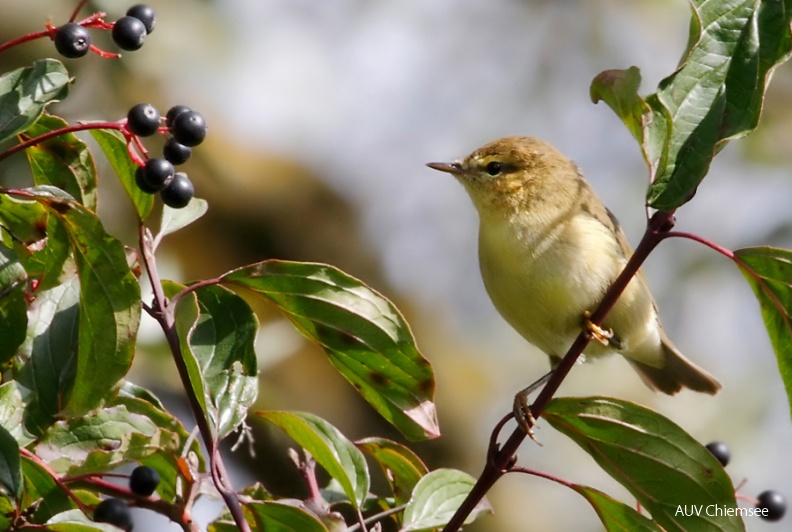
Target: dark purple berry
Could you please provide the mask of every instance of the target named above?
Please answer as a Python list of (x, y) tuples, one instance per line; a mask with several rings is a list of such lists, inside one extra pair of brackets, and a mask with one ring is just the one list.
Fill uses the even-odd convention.
[(126, 15), (139, 19), (144, 24), (147, 34), (150, 34), (155, 29), (156, 23), (156, 16), (153, 8), (145, 4), (139, 4), (131, 7), (126, 13)]
[(137, 466), (132, 472), (130, 476), (129, 486), (131, 491), (139, 496), (148, 497), (154, 493), (160, 481), (159, 474), (153, 468), (146, 466)]
[(177, 209), (187, 206), (194, 195), (194, 188), (192, 183), (186, 174), (180, 172), (175, 174), (168, 184), (160, 192), (160, 196), (163, 202), (168, 206)]
[(767, 490), (758, 495), (758, 505), (755, 507), (763, 511), (760, 515), (762, 518), (768, 521), (778, 521), (784, 517), (786, 510), (786, 501), (783, 495), (776, 491), (772, 490)]
[(169, 180), (171, 180), (174, 174), (174, 167), (170, 162), (163, 158), (153, 158), (146, 161), (144, 173), (142, 177), (149, 188), (155, 191), (162, 190)]
[(111, 524), (127, 531), (132, 530), (133, 524), (129, 508), (126, 502), (119, 499), (111, 498), (104, 500), (97, 505), (93, 515), (93, 520), (96, 522)]
[(145, 167), (140, 166), (136, 169), (135, 176), (135, 180), (136, 184), (140, 190), (146, 193), (151, 194), (159, 191), (159, 189), (152, 188), (146, 181), (145, 176)]
[(185, 163), (191, 155), (192, 149), (179, 143), (174, 138), (170, 138), (165, 144), (163, 148), (163, 156), (174, 165), (179, 165)]
[(145, 25), (140, 19), (130, 16), (124, 16), (115, 22), (112, 31), (112, 40), (122, 49), (132, 51), (139, 49), (142, 46), (147, 34)]
[(183, 145), (191, 147), (199, 145), (204, 140), (207, 131), (207, 127), (204, 119), (200, 113), (193, 111), (185, 111), (176, 116), (170, 128), (172, 134), (176, 141)]
[(725, 443), (716, 441), (710, 443), (705, 446), (710, 452), (721, 464), (724, 467), (729, 463), (730, 459), (730, 452), (729, 448)]
[(127, 126), (133, 134), (144, 137), (152, 135), (158, 130), (160, 123), (160, 113), (153, 105), (146, 103), (141, 103), (132, 107), (128, 113), (127, 118)]
[(166, 115), (166, 127), (171, 128), (176, 117), (185, 112), (191, 111), (191, 109), (184, 105), (176, 105), (169, 109)]
[(90, 34), (87, 29), (80, 25), (75, 23), (68, 23), (61, 26), (56, 30), (54, 38), (54, 43), (57, 50), (62, 56), (69, 58), (78, 58), (86, 55), (89, 50), (91, 43), (91, 39)]

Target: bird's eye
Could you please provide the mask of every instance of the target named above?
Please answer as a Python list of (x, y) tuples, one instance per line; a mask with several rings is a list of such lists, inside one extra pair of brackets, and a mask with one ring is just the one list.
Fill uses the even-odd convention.
[(486, 164), (485, 170), (490, 176), (495, 176), (501, 173), (502, 169), (502, 164), (499, 162), (493, 161)]

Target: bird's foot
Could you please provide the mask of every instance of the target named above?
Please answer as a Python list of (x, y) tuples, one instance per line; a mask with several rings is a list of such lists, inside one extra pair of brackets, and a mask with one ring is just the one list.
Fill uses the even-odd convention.
[(530, 387), (519, 392), (515, 395), (513, 409), (513, 415), (517, 423), (525, 433), (529, 437), (540, 446), (542, 445), (537, 439), (532, 429), (536, 426), (536, 421), (531, 412), (529, 397), (531, 391)]
[(608, 346), (614, 335), (613, 331), (610, 329), (605, 329), (594, 323), (590, 320), (591, 314), (589, 311), (584, 311), (583, 318), (584, 316), (584, 325), (591, 339), (596, 340), (604, 346)]

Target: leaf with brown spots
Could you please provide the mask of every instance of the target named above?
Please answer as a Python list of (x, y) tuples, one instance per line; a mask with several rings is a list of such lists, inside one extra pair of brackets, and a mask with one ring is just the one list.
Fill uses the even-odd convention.
[(710, 452), (678, 426), (663, 416), (636, 404), (607, 397), (576, 397), (552, 399), (543, 416), (552, 426), (569, 437), (594, 458), (605, 471), (624, 486), (651, 515), (654, 521), (666, 530), (744, 530), (744, 525), (739, 516), (717, 515), (713, 511), (687, 516), (678, 510), (685, 505), (703, 508), (736, 508), (735, 491), (730, 479), (720, 464)]
[[(133, 358), (141, 308), (139, 284), (131, 272), (122, 243), (107, 233), (95, 213), (75, 201), (62, 191), (52, 186), (40, 186), (18, 191), (14, 195), (37, 201), (57, 223), (74, 262), (74, 271), (53, 290), (67, 287), (72, 291), (68, 305), (42, 307), (41, 314), (31, 316), (29, 323), (30, 344), (26, 348), (26, 366), (20, 369), (20, 374), (33, 373), (29, 376), (41, 385), (37, 388), (38, 399), (47, 400), (46, 412), (80, 416), (98, 407), (129, 369)], [(57, 360), (57, 364), (41, 364), (42, 360)]]
[(357, 447), (377, 461), (382, 469), (391, 488), (397, 505), (406, 504), (410, 499), (413, 489), (420, 479), (429, 472), (427, 468), (417, 455), (405, 446), (385, 438), (367, 438), (354, 443)]
[(434, 402), (434, 377), (430, 363), (420, 354), (408, 325), (398, 310), (389, 300), (360, 281), (331, 266), (321, 264), (268, 260), (232, 271), (222, 277), (223, 284), (246, 287), (274, 303), (305, 336), (322, 347), (333, 365), (376, 410), (407, 437), (414, 440), (433, 438), (439, 435)]

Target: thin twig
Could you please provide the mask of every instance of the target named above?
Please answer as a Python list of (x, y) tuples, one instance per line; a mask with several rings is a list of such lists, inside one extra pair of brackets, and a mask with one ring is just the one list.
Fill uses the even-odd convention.
[(250, 532), (250, 528), (243, 514), (239, 499), (229, 481), (219, 448), (218, 442), (205, 416), (199, 400), (192, 386), (189, 373), (181, 350), (181, 346), (175, 326), (175, 304), (167, 302), (157, 270), (152, 247), (153, 239), (149, 230), (141, 223), (140, 228), (140, 244), (143, 260), (154, 294), (154, 316), (162, 328), (169, 346), (198, 428), (210, 455), (210, 471), (216, 488), (223, 499), (237, 527), (244, 532)]
[(117, 122), (91, 122), (81, 124), (73, 125), (48, 132), (39, 136), (33, 137), (10, 148), (4, 152), (0, 153), (0, 161), (5, 159), (18, 152), (51, 139), (65, 134), (92, 129), (115, 129), (125, 133), (126, 131), (121, 123)]

